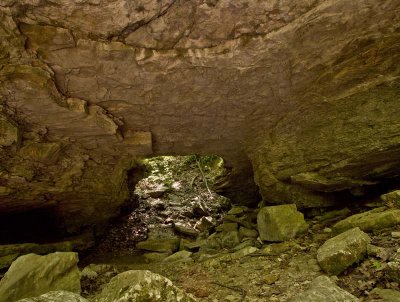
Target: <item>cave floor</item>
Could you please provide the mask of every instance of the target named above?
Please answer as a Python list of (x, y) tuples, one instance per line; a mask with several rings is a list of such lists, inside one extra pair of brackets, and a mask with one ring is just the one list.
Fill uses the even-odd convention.
[[(217, 224), (221, 222), (227, 209), (226, 201), (214, 193), (210, 194), (196, 171), (188, 169), (181, 162), (174, 166), (173, 171), (158, 171), (155, 177), (146, 179), (136, 186), (138, 197), (135, 209), (116, 220), (96, 247), (81, 260), (81, 267), (92, 263), (107, 265), (104, 273), (95, 280), (82, 280), (83, 295), (90, 300), (112, 276), (124, 271), (134, 269), (143, 269), (158, 273), (170, 279), (174, 284), (197, 297), (201, 301), (286, 301), (308, 287), (313, 279), (323, 274), (316, 260), (316, 253), (320, 245), (331, 237), (329, 229), (334, 223), (345, 217), (339, 216), (323, 220), (319, 215), (306, 219), (310, 226), (308, 233), (288, 242), (269, 244), (265, 244), (260, 250), (270, 249), (268, 253), (254, 253), (235, 259), (225, 257), (234, 251), (220, 249), (212, 258), (205, 261), (147, 262), (142, 251), (136, 249), (136, 243), (144, 240), (153, 231), (166, 232), (166, 236), (171, 235), (166, 231), (173, 220), (193, 225), (197, 221), (199, 216), (207, 214), (213, 218)], [(400, 284), (386, 281), (383, 270), (387, 260), (400, 246), (400, 239), (391, 237), (391, 232), (400, 230), (399, 226), (392, 229), (387, 229), (370, 234), (373, 244), (385, 248), (387, 254), (367, 257), (363, 262), (348, 269), (338, 277), (338, 285), (363, 300), (374, 287), (398, 289)], [(154, 188), (160, 184), (159, 174), (164, 174), (162, 181), (168, 181), (170, 189), (155, 198)], [(369, 210), (365, 207), (361, 210)]]

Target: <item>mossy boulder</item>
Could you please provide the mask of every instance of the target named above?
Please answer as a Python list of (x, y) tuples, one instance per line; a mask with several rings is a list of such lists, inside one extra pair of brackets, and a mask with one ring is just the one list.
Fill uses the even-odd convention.
[(50, 292), (37, 297), (19, 300), (16, 302), (87, 302), (89, 301), (77, 294), (66, 291), (52, 291)]
[(131, 270), (122, 273), (114, 277), (103, 289), (94, 301), (97, 302), (123, 302), (127, 301), (144, 302), (152, 301), (153, 302), (192, 302), (196, 301), (193, 297), (175, 286), (173, 284), (170, 280), (160, 275), (144, 270)]
[(354, 228), (326, 241), (317, 251), (317, 260), (322, 269), (327, 273), (333, 275), (338, 275), (351, 265), (360, 261), (367, 255), (367, 248), (371, 241), (369, 236), (358, 228)]
[(400, 209), (391, 209), (387, 210), (384, 206), (380, 208), (374, 209), (366, 212), (354, 215), (347, 218), (336, 223), (332, 228), (333, 232), (337, 234), (353, 228), (357, 227), (366, 232), (377, 230), (385, 228), (392, 227), (400, 223)]
[(0, 281), (0, 302), (12, 302), (20, 299), (39, 296), (53, 290), (64, 290), (79, 294), (81, 290), (80, 281), (80, 273), (77, 266), (78, 260), (78, 254), (70, 252), (60, 253), (56, 252), (45, 256), (41, 256), (34, 254), (30, 254), (19, 257), (14, 261), (8, 271)]
[(304, 216), (301, 212), (297, 211), (296, 205), (292, 204), (284, 205), (265, 207), (260, 210), (257, 217), (257, 226), (261, 240), (268, 241), (276, 241), (274, 242), (286, 241), (295, 238), (299, 234), (306, 232), (308, 228), (308, 224), (304, 221)]

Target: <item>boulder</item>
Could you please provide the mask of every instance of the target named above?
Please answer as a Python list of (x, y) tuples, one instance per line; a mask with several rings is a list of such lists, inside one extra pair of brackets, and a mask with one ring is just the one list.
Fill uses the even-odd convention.
[(353, 215), (347, 218), (336, 223), (332, 228), (333, 232), (337, 234), (343, 232), (352, 228), (357, 227), (366, 232), (392, 227), (400, 223), (400, 209), (392, 209), (386, 210), (386, 207), (381, 207), (369, 211)]
[(367, 248), (371, 241), (369, 236), (358, 228), (354, 228), (328, 240), (317, 250), (317, 260), (322, 269), (329, 274), (334, 275), (338, 275), (351, 265), (363, 259), (367, 254)]
[(16, 301), (19, 302), (89, 302), (86, 299), (78, 295), (78, 294), (66, 291), (52, 291), (37, 297), (31, 298), (27, 298), (20, 300)]
[(159, 238), (161, 239), (149, 239), (145, 241), (137, 243), (136, 246), (139, 249), (156, 252), (174, 252), (178, 250), (180, 241), (178, 238), (164, 239)]
[(170, 280), (160, 275), (144, 270), (131, 270), (122, 273), (116, 276), (105, 286), (100, 294), (95, 298), (94, 302), (124, 302), (129, 301), (142, 302), (146, 302), (150, 301), (155, 302), (192, 302), (196, 301), (193, 297), (182, 290), (173, 285)]
[(78, 260), (78, 254), (70, 252), (57, 252), (45, 256), (41, 256), (34, 254), (29, 254), (19, 257), (14, 261), (5, 275), (0, 281), (0, 302), (11, 302), (19, 299), (38, 296), (46, 293), (50, 291), (54, 291), (63, 290), (75, 293), (80, 293), (81, 289), (80, 282), (80, 273), (77, 266)]
[(291, 302), (340, 302), (358, 302), (359, 299), (337, 286), (329, 277), (325, 276), (320, 276), (314, 279), (309, 289), (301, 293), (294, 298), (288, 301)]
[(369, 298), (366, 302), (400, 302), (400, 291), (395, 290), (391, 289), (387, 289), (375, 288), (370, 293)]
[(265, 207), (260, 210), (257, 217), (257, 226), (261, 240), (278, 242), (282, 241), (286, 241), (295, 237), (299, 234), (306, 232), (308, 228), (308, 224), (304, 221), (304, 216), (301, 212), (297, 211), (296, 205), (292, 204), (284, 205)]

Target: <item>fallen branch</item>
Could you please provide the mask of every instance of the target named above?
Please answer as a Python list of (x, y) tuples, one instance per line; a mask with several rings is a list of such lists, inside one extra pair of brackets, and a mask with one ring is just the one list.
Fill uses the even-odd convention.
[(208, 183), (206, 179), (205, 175), (202, 169), (197, 155), (195, 155), (196, 162), (197, 164), (203, 179), (206, 187), (210, 195), (210, 198), (213, 199), (213, 196), (211, 191), (208, 185)]
[(244, 300), (247, 294), (246, 290), (238, 286), (233, 286), (227, 285), (214, 281), (210, 283), (229, 289), (238, 292), (240, 292), (241, 296), (241, 301), (245, 301)]
[(197, 174), (196, 174), (191, 181), (190, 186), (192, 189), (194, 184), (194, 183), (198, 176)]

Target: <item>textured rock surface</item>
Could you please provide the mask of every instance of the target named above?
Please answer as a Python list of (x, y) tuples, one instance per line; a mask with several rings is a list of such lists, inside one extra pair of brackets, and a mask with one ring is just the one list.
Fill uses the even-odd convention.
[(291, 302), (345, 302), (358, 302), (359, 299), (337, 286), (329, 277), (324, 276), (320, 276), (313, 280), (312, 284), (310, 289), (300, 294), (290, 301)]
[(18, 302), (87, 302), (89, 301), (85, 299), (77, 294), (65, 291), (54, 291), (47, 293), (38, 297), (22, 299), (23, 300), (18, 300)]
[(304, 215), (298, 211), (295, 205), (291, 204), (292, 205), (283, 205), (266, 207), (261, 209), (257, 216), (257, 224), (258, 230), (261, 240), (270, 241), (284, 241), (295, 238), (299, 234), (306, 232), (308, 228), (308, 224), (304, 221)]
[(367, 248), (371, 240), (367, 234), (363, 232), (358, 228), (354, 228), (328, 240), (317, 250), (317, 260), (322, 269), (329, 274), (338, 275), (351, 265), (362, 260), (367, 255)]
[(336, 223), (332, 228), (335, 233), (340, 233), (353, 228), (357, 227), (364, 231), (368, 231), (379, 230), (385, 228), (396, 226), (400, 223), (400, 209), (390, 209), (388, 210), (382, 207), (369, 211), (351, 216), (347, 218)]
[(274, 203), (294, 203), (304, 207), (332, 204), (333, 192), (375, 184), (400, 175), (399, 99), (400, 19), (398, 0), (379, 1), (315, 0), (288, 1), (284, 0), (263, 1), (145, 0), (138, 1), (116, 0), (47, 1), (3, 0), (0, 5), (0, 93), (1, 129), (8, 129), (0, 141), (5, 145), (0, 152), (0, 212), (25, 211), (35, 208), (53, 207), (61, 228), (72, 231), (108, 219), (129, 195), (125, 173), (134, 166), (133, 157), (150, 154), (219, 154), (232, 169), (232, 193), (253, 192), (251, 162), (263, 197)]
[(95, 300), (97, 302), (125, 302), (129, 301), (144, 302), (151, 301), (158, 302), (192, 302), (197, 301), (180, 289), (174, 286), (170, 280), (160, 275), (144, 270), (130, 270), (122, 273), (113, 278), (104, 288), (101, 293)]
[(53, 253), (45, 256), (41, 256), (33, 254), (24, 255), (15, 260), (5, 275), (0, 281), (0, 302), (12, 302), (23, 298), (34, 297), (44, 294), (50, 291), (64, 290), (76, 293), (80, 293), (81, 289), (80, 284), (80, 273), (77, 265), (78, 261), (78, 257), (76, 253), (67, 252), (63, 253)]
[(371, 291), (369, 298), (366, 302), (400, 302), (400, 291), (399, 291), (388, 289), (375, 288), (375, 289)]
[(140, 242), (135, 246), (139, 249), (150, 251), (161, 252), (175, 252), (178, 250), (179, 246), (179, 242), (180, 242), (178, 238), (165, 239), (161, 239), (160, 238), (156, 239), (149, 239), (145, 241)]

